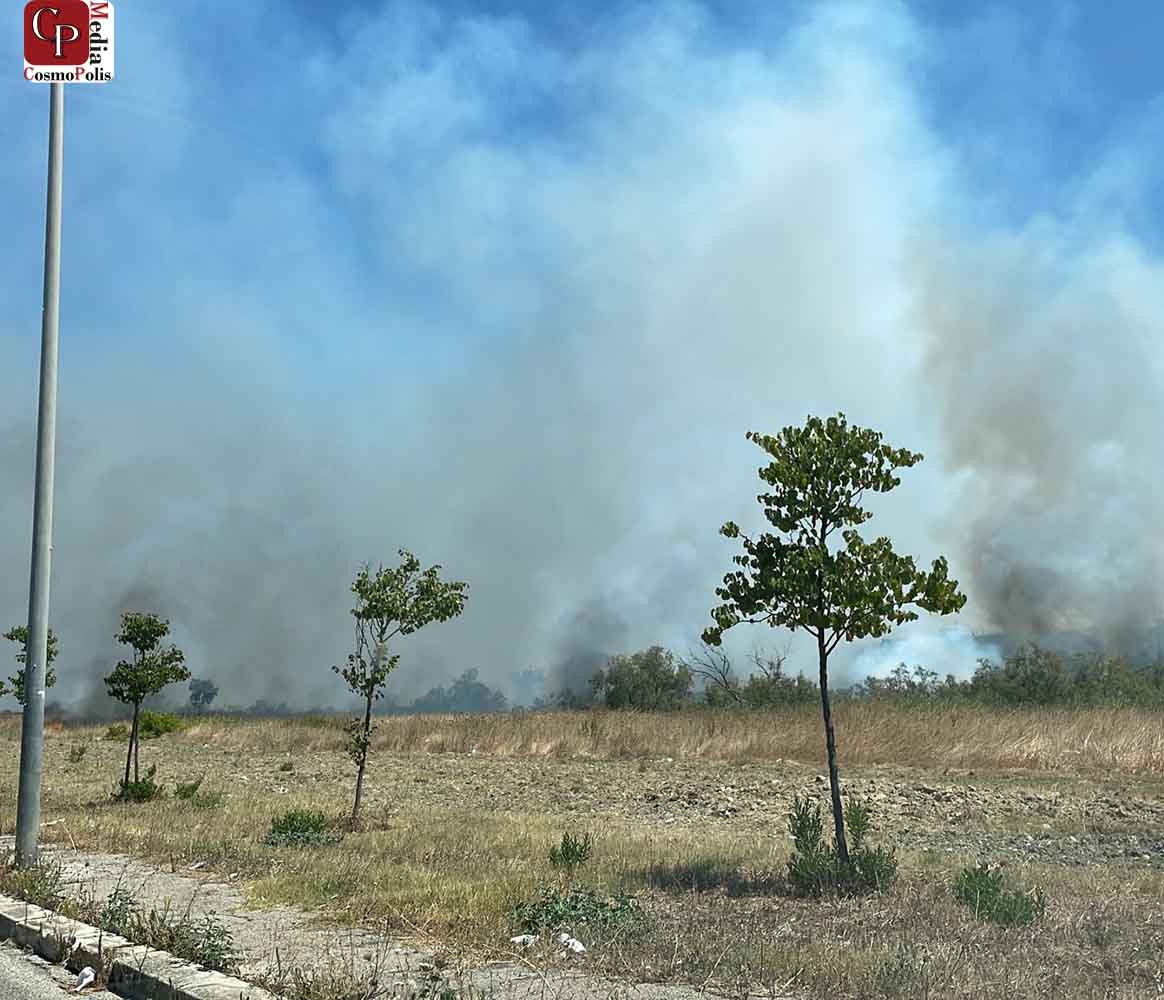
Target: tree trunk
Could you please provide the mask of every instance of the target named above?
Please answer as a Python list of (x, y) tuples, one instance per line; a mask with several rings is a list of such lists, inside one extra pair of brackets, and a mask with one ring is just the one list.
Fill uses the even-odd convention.
[(364, 719), (362, 752), (358, 768), (354, 803), (351, 821), (353, 828), (357, 822), (362, 796), (363, 784), (369, 748), (370, 730), (372, 706), (372, 697), (368, 696), (366, 700), (366, 706)]
[(836, 743), (828, 692), (827, 673), (827, 654), (823, 627), (818, 635), (819, 677), (823, 718), (826, 734), (826, 744), (832, 807), (835, 831), (836, 847), (839, 861), (844, 866), (849, 866), (849, 856), (845, 833), (843, 812), (836, 757)]
[(132, 750), (134, 782), (136, 783), (140, 781), (139, 770), (139, 757), (138, 753), (139, 741), (139, 719), (140, 703), (134, 703), (134, 710), (130, 741)]
[(127, 754), (123, 786), (128, 786), (130, 777), (130, 770), (133, 752), (133, 733), (136, 732), (136, 726), (137, 718), (135, 705), (135, 711), (133, 725), (127, 745)]

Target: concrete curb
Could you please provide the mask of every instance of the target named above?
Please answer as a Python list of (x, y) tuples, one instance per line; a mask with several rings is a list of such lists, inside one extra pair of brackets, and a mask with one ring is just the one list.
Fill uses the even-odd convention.
[(207, 971), (167, 953), (133, 943), (123, 938), (0, 893), (0, 937), (32, 950), (51, 963), (64, 963), (71, 971), (78, 971), (87, 965), (99, 970), (103, 965), (109, 972), (107, 989), (134, 1000), (280, 1000), (274, 994), (222, 973)]

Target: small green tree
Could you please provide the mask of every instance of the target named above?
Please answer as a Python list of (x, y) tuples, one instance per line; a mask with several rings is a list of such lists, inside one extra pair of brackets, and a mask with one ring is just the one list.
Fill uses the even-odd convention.
[[(901, 483), (893, 471), (918, 464), (924, 456), (885, 445), (879, 432), (849, 425), (842, 413), (825, 421), (811, 416), (803, 428), (785, 427), (778, 436), (747, 434), (772, 460), (758, 472), (771, 491), (757, 496), (769, 524), (778, 531), (750, 539), (731, 521), (720, 529), (725, 538), (742, 538), (745, 553), (732, 559), (741, 569), (728, 573), (715, 593), (726, 602), (711, 612), (715, 624), (703, 633), (704, 643), (720, 645), (723, 632), (744, 621), (806, 631), (816, 639), (821, 700), (838, 859), (845, 868), (850, 866), (836, 758), (836, 744), (828, 691), (827, 659), (840, 642), (885, 635), (894, 627), (919, 617), (909, 606), (944, 615), (960, 611), (967, 599), (948, 576), (945, 557), (935, 560), (929, 572), (919, 571), (911, 557), (897, 555), (886, 536), (867, 544), (855, 528), (873, 516), (859, 505), (865, 492), (886, 493)], [(829, 543), (838, 533), (845, 544)]]
[(215, 699), (220, 690), (211, 680), (200, 678), (193, 678), (189, 684), (189, 701), (192, 708), (197, 711), (205, 711)]
[(134, 782), (139, 782), (138, 752), (140, 707), (144, 699), (159, 692), (169, 684), (188, 680), (191, 672), (184, 666), (184, 653), (174, 645), (162, 646), (161, 642), (169, 633), (169, 622), (153, 614), (129, 612), (122, 615), (121, 628), (115, 638), (119, 643), (130, 646), (134, 652), (132, 661), (120, 661), (104, 681), (110, 697), (133, 707), (132, 721), (123, 787), (129, 785), (131, 760)]
[[(21, 706), (25, 705), (25, 666), (27, 659), (28, 629), (26, 625), (16, 625), (2, 636), (6, 639), (20, 644), (20, 649), (15, 658), (20, 667), (16, 673), (10, 676), (8, 684), (0, 683), (0, 697), (12, 694)], [(45, 681), (46, 689), (54, 685), (56, 678), (52, 665), (57, 655), (57, 638), (51, 628), (48, 630)]]
[(353, 826), (357, 823), (372, 732), (372, 704), (383, 696), (389, 675), (399, 662), (399, 655), (388, 655), (388, 643), (394, 637), (413, 633), (429, 623), (446, 621), (461, 614), (466, 600), (467, 583), (439, 580), (439, 564), (421, 572), (419, 559), (401, 548), (399, 567), (386, 569), (382, 566), (373, 574), (367, 564), (360, 570), (351, 588), (356, 597), (356, 606), (351, 612), (355, 620), (355, 650), (347, 658), (347, 667), (333, 666), (333, 670), (343, 678), (352, 692), (364, 699), (364, 719), (353, 718), (348, 724), (349, 755), (358, 769), (352, 817)]

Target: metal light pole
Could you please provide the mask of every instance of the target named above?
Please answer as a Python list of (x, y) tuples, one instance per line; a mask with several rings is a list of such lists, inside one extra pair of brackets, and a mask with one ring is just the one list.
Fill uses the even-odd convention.
[(42, 767), (53, 512), (58, 347), (64, 83), (56, 82), (50, 84), (49, 145), (40, 381), (28, 629), (16, 833), (16, 866), (27, 867), (37, 864)]

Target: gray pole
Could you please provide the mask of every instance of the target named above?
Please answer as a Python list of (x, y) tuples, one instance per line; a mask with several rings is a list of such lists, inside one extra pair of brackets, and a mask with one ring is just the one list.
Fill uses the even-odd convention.
[(50, 96), (49, 141), (42, 336), (28, 632), (16, 829), (16, 866), (27, 867), (37, 864), (42, 765), (53, 511), (58, 344), (64, 83), (52, 83)]

